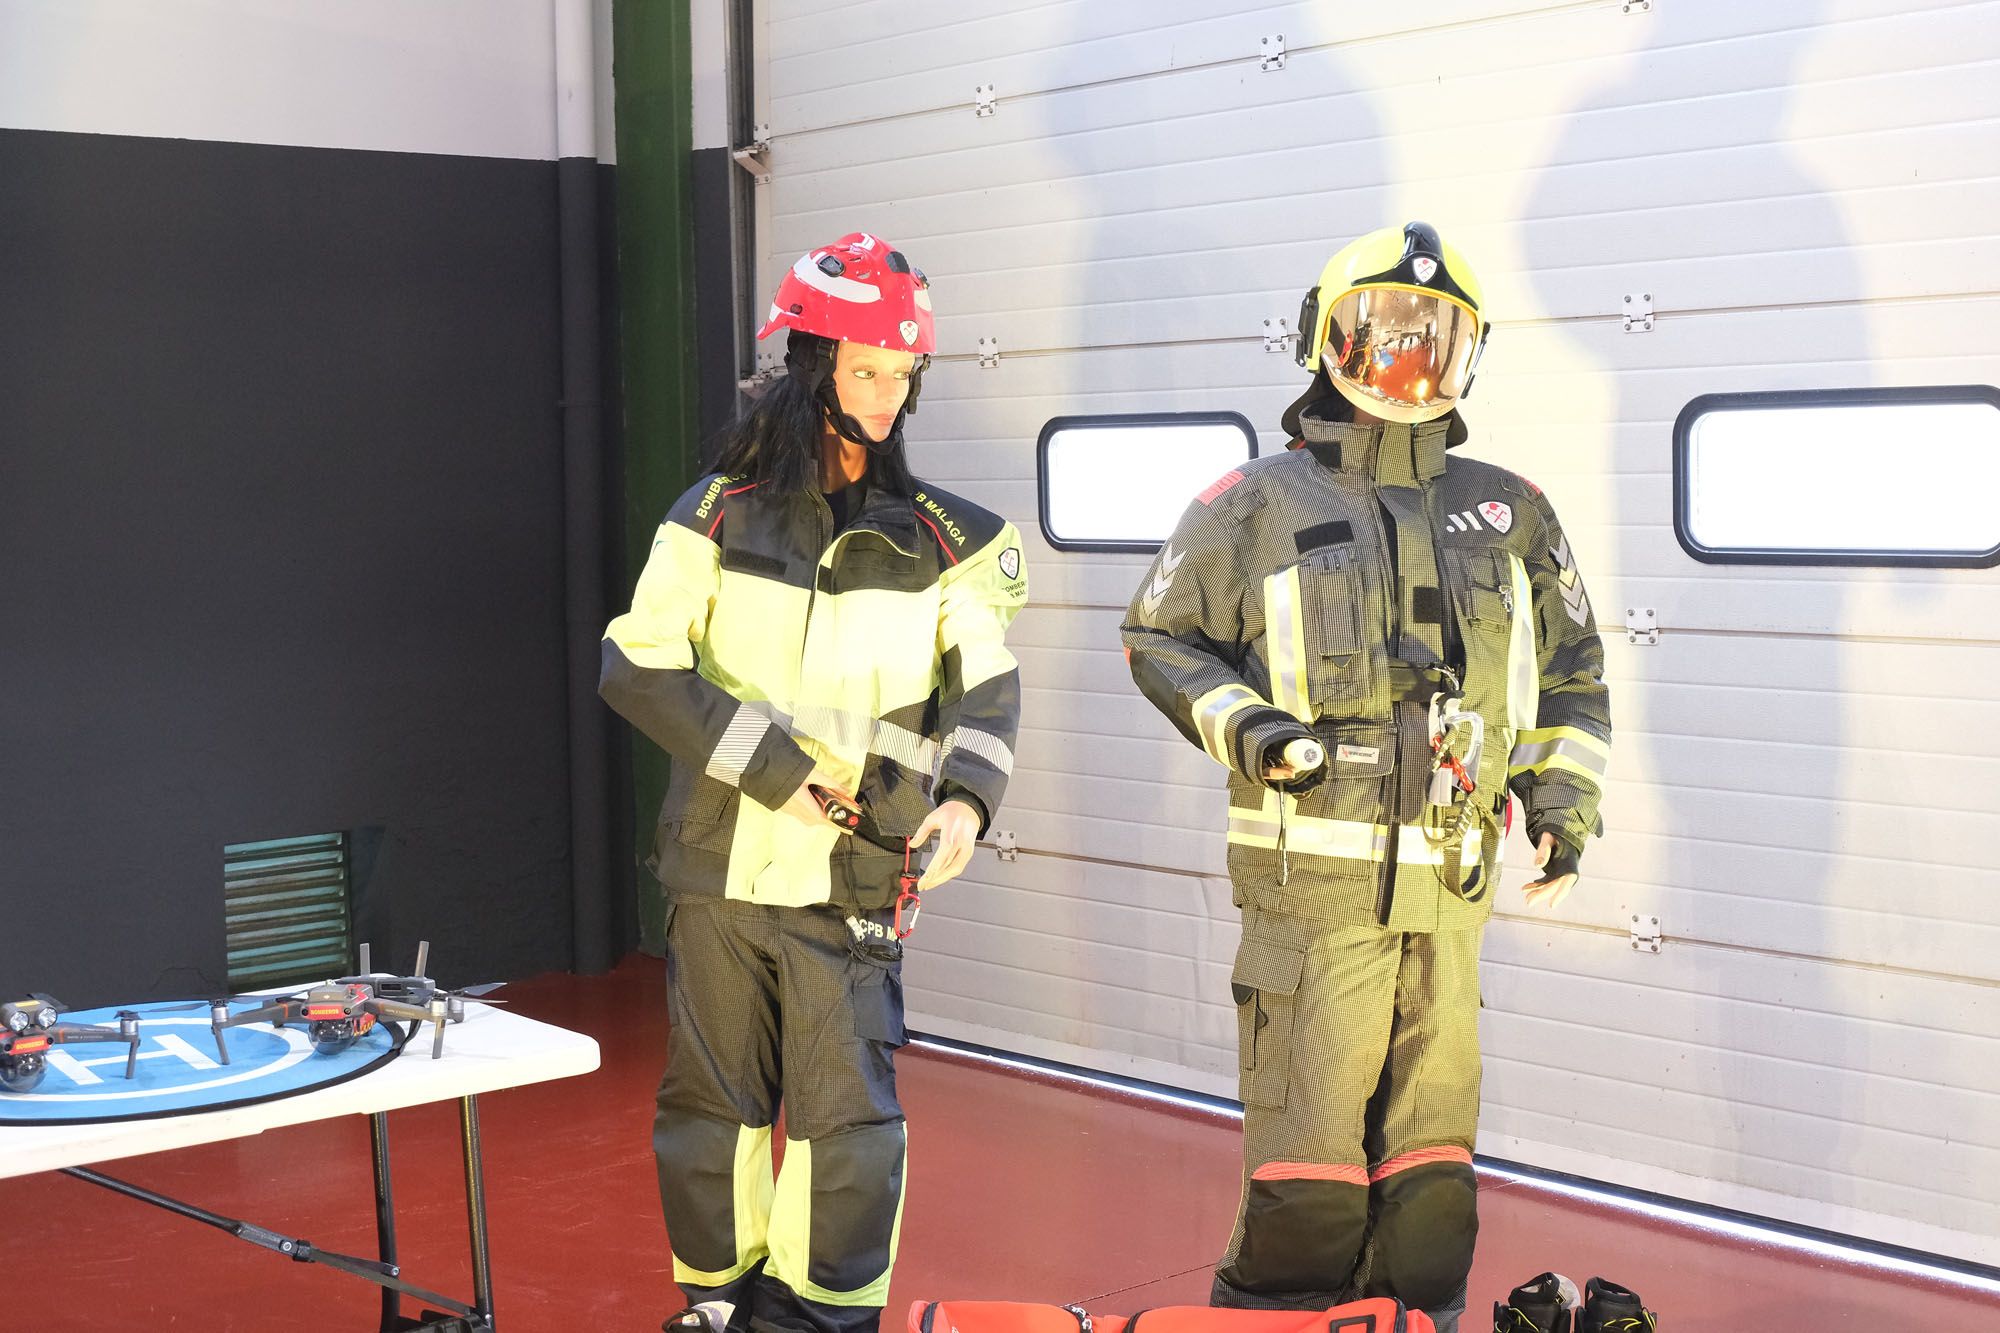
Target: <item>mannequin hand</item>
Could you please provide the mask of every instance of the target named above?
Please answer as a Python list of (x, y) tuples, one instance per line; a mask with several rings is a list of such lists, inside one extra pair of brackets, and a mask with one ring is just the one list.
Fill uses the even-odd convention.
[(930, 813), (912, 836), (910, 845), (917, 847), (926, 844), (934, 833), (940, 835), (939, 846), (917, 885), (919, 892), (939, 886), (958, 876), (969, 865), (979, 831), (980, 817), (966, 802), (948, 799)]
[[(1544, 877), (1524, 887), (1524, 898), (1528, 906), (1552, 909), (1559, 905), (1578, 881), (1580, 875), (1572, 870), (1566, 873)], [(1560, 848), (1554, 833), (1543, 832), (1539, 840), (1536, 863), (1538, 867), (1547, 867)], [(1565, 855), (1562, 861), (1573, 864), (1575, 858)]]

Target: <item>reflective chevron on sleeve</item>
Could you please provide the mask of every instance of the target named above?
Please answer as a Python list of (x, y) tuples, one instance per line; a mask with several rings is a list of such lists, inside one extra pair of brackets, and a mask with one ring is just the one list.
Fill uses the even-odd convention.
[(1551, 555), (1556, 566), (1560, 591), (1566, 610), (1575, 623), (1581, 626), (1586, 625), (1589, 612), (1589, 604), (1565, 536), (1558, 535), (1551, 549)]

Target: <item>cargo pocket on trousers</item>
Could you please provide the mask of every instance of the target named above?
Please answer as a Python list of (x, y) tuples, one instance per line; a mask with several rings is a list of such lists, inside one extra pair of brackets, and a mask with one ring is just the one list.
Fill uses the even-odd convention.
[(871, 963), (854, 962), (850, 966), (850, 1007), (855, 1035), (862, 1040), (900, 1047), (906, 1043), (903, 994), (899, 970)]
[(1237, 1003), (1239, 1026), (1239, 1098), (1245, 1105), (1279, 1109), (1286, 1105), (1291, 1059), (1296, 994), (1303, 971), (1304, 952), (1301, 948), (1246, 937), (1240, 945), (1232, 978), (1232, 993)]

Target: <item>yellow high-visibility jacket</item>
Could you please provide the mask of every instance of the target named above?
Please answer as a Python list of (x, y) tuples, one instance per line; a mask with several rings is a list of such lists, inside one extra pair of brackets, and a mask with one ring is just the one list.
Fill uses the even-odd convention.
[(757, 485), (718, 475), (703, 478), (675, 504), (660, 527), (629, 611), (610, 622), (602, 647), (601, 696), (674, 759), (656, 838), (656, 871), (670, 896), (717, 895), (781, 905), (884, 906), (894, 901), (903, 855), (872, 841), (776, 813), (818, 764), (837, 784), (860, 795), (882, 833), (907, 837), (938, 802), (965, 799), (988, 822), (998, 810), (1012, 766), (1019, 717), (1020, 679), (1003, 635), (1028, 593), (1020, 536), (1013, 525), (974, 504), (919, 483), (913, 496), (872, 489), (847, 527), (836, 535), (828, 503), (818, 492), (766, 497)]

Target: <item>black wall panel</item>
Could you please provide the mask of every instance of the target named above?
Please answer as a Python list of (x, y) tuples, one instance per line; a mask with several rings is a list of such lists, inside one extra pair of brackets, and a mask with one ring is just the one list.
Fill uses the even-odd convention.
[(435, 975), (454, 984), (570, 965), (555, 163), (0, 130), (0, 990), (49, 990), (76, 1004), (215, 990), (223, 979), (221, 848), (231, 842), (351, 828), (357, 837), (357, 933), (397, 960), (430, 937)]

